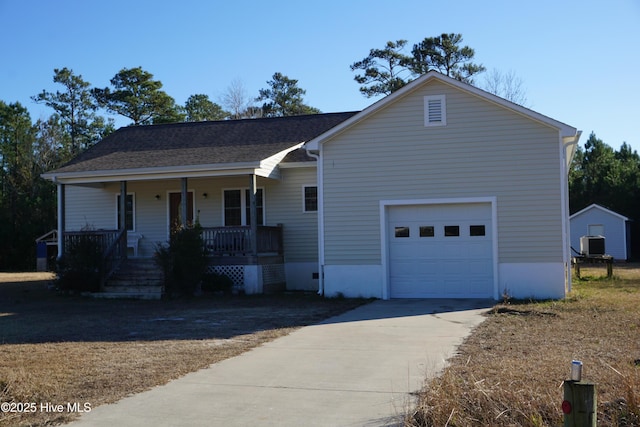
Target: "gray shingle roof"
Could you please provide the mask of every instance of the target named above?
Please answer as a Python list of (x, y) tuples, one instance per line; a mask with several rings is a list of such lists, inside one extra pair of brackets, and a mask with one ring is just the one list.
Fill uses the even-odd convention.
[(113, 171), (125, 169), (175, 167), (213, 164), (257, 162), (289, 148), (296, 144), (307, 141), (319, 135), (354, 115), (357, 112), (346, 112), (274, 118), (251, 119), (124, 127), (113, 133), (59, 169), (49, 173), (54, 174), (99, 171)]

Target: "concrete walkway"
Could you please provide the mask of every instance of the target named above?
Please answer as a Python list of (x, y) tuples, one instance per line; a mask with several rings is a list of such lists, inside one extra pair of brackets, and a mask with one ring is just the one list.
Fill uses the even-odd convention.
[(374, 302), (328, 320), (320, 324), (303, 328), (232, 359), (228, 359), (149, 391), (126, 398), (114, 404), (101, 406), (84, 415), (74, 426), (303, 426), (399, 426), (403, 416), (414, 400), (410, 393), (419, 390), (427, 376), (432, 376), (443, 368), (445, 360), (454, 354), (456, 348), (475, 326), (483, 321), (482, 313), (492, 305), (491, 301), (465, 300), (393, 300)]

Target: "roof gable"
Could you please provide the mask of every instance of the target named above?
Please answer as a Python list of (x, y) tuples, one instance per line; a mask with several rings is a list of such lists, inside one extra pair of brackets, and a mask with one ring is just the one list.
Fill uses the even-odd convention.
[(608, 214), (617, 218), (624, 221), (629, 221), (629, 218), (617, 213), (602, 206), (597, 204), (591, 204), (591, 205), (571, 215), (570, 219), (580, 216), (592, 210), (598, 210)]
[(318, 151), (321, 144), (374, 114), (417, 90), (432, 81), (438, 81), (451, 86), (521, 115), (529, 119), (558, 130), (561, 137), (565, 138), (565, 143), (576, 144), (580, 134), (575, 128), (499, 97), (465, 83), (453, 79), (435, 71), (431, 71), (411, 82), (399, 90), (385, 97), (331, 129), (306, 143), (303, 148), (313, 152)]
[(354, 115), (356, 112), (346, 112), (288, 117), (183, 123), (127, 127), (119, 129), (62, 167), (43, 176), (50, 178), (67, 174), (76, 176), (89, 175), (97, 171), (107, 171), (111, 174), (121, 171), (170, 169), (174, 172), (181, 169), (192, 170), (199, 166), (240, 164), (247, 165), (252, 164), (259, 165), (261, 161), (296, 148), (302, 143), (307, 141)]

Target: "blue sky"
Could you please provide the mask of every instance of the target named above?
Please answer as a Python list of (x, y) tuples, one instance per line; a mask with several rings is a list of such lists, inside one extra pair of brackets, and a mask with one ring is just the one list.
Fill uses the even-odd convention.
[[(370, 48), (381, 48), (389, 40), (407, 39), (410, 45), (445, 32), (462, 33), (465, 43), (476, 50), (476, 62), (503, 72), (513, 71), (523, 82), (531, 109), (583, 130), (582, 144), (592, 131), (616, 150), (625, 141), (640, 152), (638, 125), (640, 118), (640, 0), (554, 0), (518, 1), (427, 0), (381, 1), (377, 0), (265, 1), (176, 1), (0, 0), (0, 39), (3, 45), (0, 63), (0, 99), (8, 103), (17, 101), (28, 107), (34, 120), (52, 114), (47, 107), (33, 103), (30, 98), (43, 90), (54, 91), (61, 89), (52, 82), (54, 68), (70, 68), (94, 86), (105, 87), (120, 69), (140, 66), (164, 84), (163, 89), (182, 105), (191, 94), (205, 93), (215, 102), (234, 80), (240, 80), (250, 96), (255, 96), (276, 71), (297, 80), (306, 93), (305, 102), (325, 112), (361, 110), (375, 101), (361, 95), (348, 65), (367, 56)], [(116, 123), (129, 124), (122, 117)], [(483, 85), (482, 75), (476, 82)]]

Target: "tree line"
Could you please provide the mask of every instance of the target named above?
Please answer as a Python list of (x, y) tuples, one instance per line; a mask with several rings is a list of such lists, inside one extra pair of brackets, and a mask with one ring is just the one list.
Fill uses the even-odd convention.
[[(19, 102), (9, 103), (0, 100), (0, 243), (0, 270), (31, 270), (35, 262), (35, 238), (56, 227), (56, 189), (53, 183), (43, 180), (40, 175), (61, 166), (115, 130), (114, 119), (104, 117), (101, 112), (119, 115), (130, 120), (130, 125), (140, 125), (283, 116), (320, 113), (319, 109), (304, 103), (305, 90), (298, 86), (298, 81), (276, 71), (254, 98), (249, 96), (240, 80), (233, 81), (223, 93), (219, 102), (214, 102), (205, 94), (192, 94), (183, 105), (178, 105), (172, 97), (164, 91), (162, 83), (141, 67), (120, 69), (105, 87), (94, 87), (69, 68), (54, 69), (53, 81), (59, 89), (55, 91), (44, 90), (30, 99), (51, 108), (52, 114), (47, 118), (33, 122), (27, 109)], [(455, 79), (476, 85), (476, 78), (487, 70), (483, 65), (474, 62), (475, 50), (463, 44), (462, 34), (447, 33), (415, 43), (409, 53), (407, 40), (388, 41), (383, 48), (370, 50), (366, 57), (349, 65), (361, 93), (367, 97), (383, 96), (394, 92), (422, 74), (436, 70)], [(592, 135), (583, 150), (579, 148), (572, 166), (570, 179), (571, 211), (575, 212), (590, 203), (602, 204), (631, 218), (638, 220), (638, 155), (625, 144), (619, 151), (614, 151)], [(519, 104), (527, 104), (522, 82), (513, 72), (504, 73), (494, 70), (485, 76), (483, 89)], [(640, 242), (636, 231), (634, 240)]]

